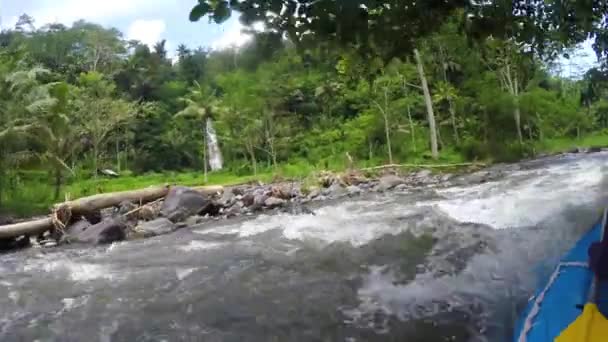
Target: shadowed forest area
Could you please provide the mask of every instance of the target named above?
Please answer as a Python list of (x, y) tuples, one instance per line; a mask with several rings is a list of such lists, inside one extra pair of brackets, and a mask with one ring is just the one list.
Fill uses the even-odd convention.
[[(608, 74), (605, 69), (607, 24), (605, 1), (596, 1), (589, 7), (562, 4), (554, 9), (552, 1), (490, 2), (474, 6), (461, 1), (427, 2), (373, 1), (260, 1), (199, 1), (190, 14), (190, 21), (204, 17), (221, 24), (235, 11), (245, 25), (263, 21), (266, 30), (251, 30), (252, 40), (242, 47), (218, 50), (180, 45), (173, 59), (162, 40), (152, 47), (125, 39), (120, 31), (81, 20), (69, 26), (58, 24), (37, 26), (34, 18), (23, 14), (14, 28), (0, 33), (0, 212), (21, 216), (45, 211), (56, 200), (169, 182), (191, 185), (210, 183), (232, 183), (258, 178), (269, 181), (274, 177), (304, 177), (316, 170), (400, 163), (454, 163), (466, 161), (510, 161), (580, 145), (608, 146)], [(577, 45), (591, 39), (600, 60), (597, 67), (572, 73), (566, 65), (576, 62)], [(113, 180), (99, 174), (108, 168), (121, 174)]]

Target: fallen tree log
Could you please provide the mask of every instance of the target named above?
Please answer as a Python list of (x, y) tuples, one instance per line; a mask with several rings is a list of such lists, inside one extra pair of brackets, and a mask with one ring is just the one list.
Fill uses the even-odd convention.
[[(64, 207), (68, 207), (73, 215), (80, 215), (90, 213), (102, 209), (117, 206), (121, 203), (126, 201), (139, 204), (147, 203), (166, 196), (171, 188), (170, 186), (157, 186), (142, 189), (101, 194), (82, 198), (75, 200), (61, 203), (56, 205), (55, 208)], [(198, 186), (191, 189), (206, 195), (211, 195), (223, 191), (223, 186)]]
[(456, 163), (452, 164), (390, 164), (372, 167), (364, 168), (360, 171), (365, 171), (378, 170), (392, 168), (447, 168), (452, 167), (475, 166), (484, 166), (487, 164), (481, 163)]
[[(53, 207), (54, 213), (60, 210), (70, 212), (69, 216), (82, 215), (95, 212), (99, 210), (116, 206), (125, 201), (141, 204), (152, 202), (166, 196), (171, 188), (170, 186), (157, 186), (135, 190), (100, 194), (82, 198), (57, 204)], [(25, 235), (37, 235), (51, 229), (55, 226), (57, 219), (57, 215), (52, 215), (47, 218), (0, 226), (0, 239), (7, 238), (13, 238)], [(191, 189), (206, 195), (211, 195), (223, 192), (223, 186), (198, 186)]]
[(22, 222), (8, 225), (0, 226), (0, 239), (15, 238), (24, 235), (37, 235), (42, 233), (52, 228), (53, 226), (53, 221), (51, 217), (47, 217), (49, 218), (40, 219), (32, 221)]

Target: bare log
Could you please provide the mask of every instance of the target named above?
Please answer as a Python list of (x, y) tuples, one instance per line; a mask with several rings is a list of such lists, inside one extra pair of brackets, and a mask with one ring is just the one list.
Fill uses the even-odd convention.
[[(82, 198), (57, 204), (54, 207), (54, 211), (60, 210), (68, 210), (73, 215), (81, 215), (94, 212), (103, 209), (119, 205), (121, 202), (128, 201), (141, 204), (154, 201), (166, 196), (170, 190), (170, 186), (157, 186), (135, 190), (119, 192), (100, 194)], [(54, 228), (54, 218), (51, 216), (47, 218), (13, 224), (0, 226), (0, 238), (13, 238), (25, 235), (37, 235), (53, 228)], [(223, 192), (223, 186), (198, 186), (191, 189), (206, 195), (212, 195)]]
[[(70, 208), (72, 215), (76, 215), (90, 213), (102, 209), (116, 206), (125, 201), (144, 204), (166, 196), (170, 190), (170, 186), (156, 186), (142, 189), (101, 194), (82, 198), (75, 200), (58, 204), (54, 207), (66, 206)], [(223, 191), (223, 186), (200, 186), (191, 188), (206, 195), (211, 195)]]
[(22, 222), (8, 225), (0, 226), (0, 239), (11, 238), (18, 237), (24, 235), (37, 235), (42, 233), (52, 228), (53, 224), (52, 218), (48, 217), (49, 218), (40, 219), (32, 221)]
[(363, 171), (379, 170), (393, 168), (446, 168), (453, 167), (476, 166), (486, 166), (482, 163), (455, 163), (451, 164), (390, 164), (372, 167), (360, 169)]

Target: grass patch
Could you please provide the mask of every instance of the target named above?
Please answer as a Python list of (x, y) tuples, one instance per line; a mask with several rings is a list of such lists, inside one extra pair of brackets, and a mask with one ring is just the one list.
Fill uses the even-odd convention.
[(582, 148), (599, 146), (604, 147), (608, 147), (608, 134), (595, 133), (597, 134), (585, 136), (580, 139), (572, 138), (559, 138), (547, 139), (542, 142), (537, 144), (536, 149), (539, 153), (553, 153), (564, 152), (577, 147), (584, 147)]

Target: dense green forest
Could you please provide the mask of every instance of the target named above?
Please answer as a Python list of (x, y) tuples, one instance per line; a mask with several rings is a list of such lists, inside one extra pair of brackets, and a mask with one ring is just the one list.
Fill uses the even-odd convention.
[[(252, 33), (252, 41), (239, 48), (216, 50), (179, 46), (175, 59), (170, 59), (164, 40), (151, 47), (136, 41), (127, 41), (118, 30), (79, 20), (70, 26), (54, 24), (37, 27), (35, 19), (23, 14), (14, 28), (0, 33), (0, 210), (18, 212), (46, 207), (51, 201), (107, 190), (107, 180), (98, 176), (100, 169), (112, 169), (135, 180), (135, 175), (157, 173), (149, 179), (159, 182), (174, 180), (176, 172), (190, 172), (188, 181), (206, 182), (206, 172), (218, 167), (209, 164), (209, 155), (222, 151), (223, 169), (209, 174), (217, 180), (261, 174), (298, 175), (317, 169), (340, 169), (352, 160), (357, 166), (404, 162), (442, 163), (469, 160), (511, 161), (553, 148), (558, 142), (600, 139), (608, 133), (608, 73), (598, 66), (576, 77), (561, 70), (559, 61), (516, 39), (491, 34), (471, 40), (461, 8), (448, 8), (429, 26), (419, 17), (418, 27), (434, 26), (420, 32), (414, 31), (399, 44), (379, 45), (358, 44), (353, 36), (346, 42), (324, 39), (308, 45), (293, 35), (274, 29)], [(227, 17), (202, 1), (191, 13), (193, 21), (213, 10), (219, 23)], [(564, 44), (562, 52), (574, 51), (574, 44)], [(208, 138), (214, 130), (217, 134), (217, 145)], [(391, 32), (373, 31), (377, 36)], [(360, 29), (344, 27), (350, 33)]]

